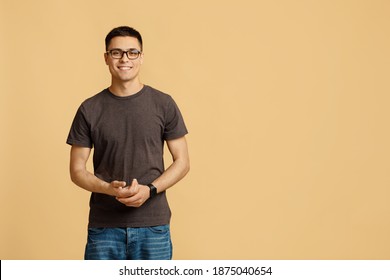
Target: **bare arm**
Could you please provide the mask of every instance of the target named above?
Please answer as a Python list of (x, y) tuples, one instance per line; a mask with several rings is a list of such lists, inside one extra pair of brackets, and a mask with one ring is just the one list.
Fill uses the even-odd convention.
[(186, 138), (182, 137), (177, 139), (167, 141), (167, 145), (170, 152), (172, 156), (173, 162), (164, 173), (153, 182), (157, 189), (157, 193), (164, 191), (172, 186), (178, 182), (189, 172), (190, 168), (190, 163), (187, 145)]
[(71, 179), (75, 184), (84, 189), (91, 192), (101, 193), (117, 197), (128, 196), (131, 194), (128, 189), (122, 189), (122, 187), (126, 186), (126, 182), (120, 181), (115, 181), (108, 183), (98, 178), (87, 170), (86, 164), (90, 155), (91, 149), (89, 148), (78, 146), (73, 145), (71, 149), (70, 158), (70, 173)]
[[(167, 145), (173, 159), (173, 163), (169, 166), (161, 176), (156, 179), (153, 183), (157, 189), (157, 193), (162, 192), (169, 188), (178, 182), (189, 172), (190, 164), (188, 150), (185, 136), (177, 139), (167, 141)], [(131, 197), (123, 198), (117, 198), (120, 202), (128, 206), (139, 207), (149, 198), (150, 194), (149, 187), (144, 185), (140, 185), (134, 180), (131, 187), (138, 187), (138, 192)]]

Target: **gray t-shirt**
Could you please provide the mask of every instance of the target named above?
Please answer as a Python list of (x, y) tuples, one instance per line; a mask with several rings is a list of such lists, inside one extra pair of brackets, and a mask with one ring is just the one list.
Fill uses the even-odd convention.
[[(170, 96), (146, 85), (137, 93), (127, 97), (119, 97), (114, 95), (107, 89), (84, 101), (79, 108), (73, 121), (67, 140), (67, 144), (94, 148), (93, 158), (94, 174), (99, 178), (107, 182), (115, 180), (126, 181), (128, 186), (135, 177), (140, 184), (148, 184), (152, 182), (164, 172), (163, 149), (165, 140), (170, 140), (180, 138), (188, 133), (181, 114), (175, 102)], [(165, 191), (146, 201), (140, 208), (128, 207), (117, 201), (115, 197), (98, 193), (91, 193), (90, 204), (89, 227), (141, 227), (161, 225), (169, 223), (171, 215)]]

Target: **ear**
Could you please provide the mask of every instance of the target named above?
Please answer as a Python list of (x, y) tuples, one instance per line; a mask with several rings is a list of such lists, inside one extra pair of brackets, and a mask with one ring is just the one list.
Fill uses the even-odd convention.
[(144, 53), (142, 52), (140, 55), (140, 59), (139, 59), (141, 66), (143, 63), (144, 57)]
[(106, 53), (104, 53), (104, 59), (107, 66), (108, 64), (108, 54)]

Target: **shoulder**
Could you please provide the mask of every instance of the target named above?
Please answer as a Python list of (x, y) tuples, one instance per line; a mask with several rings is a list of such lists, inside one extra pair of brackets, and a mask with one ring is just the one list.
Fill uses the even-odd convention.
[(147, 85), (145, 85), (145, 95), (153, 101), (162, 105), (167, 105), (174, 102), (172, 96), (169, 94), (159, 90)]
[(150, 96), (157, 99), (166, 99), (164, 100), (172, 99), (172, 97), (168, 94), (150, 86), (146, 85), (145, 86), (145, 93)]
[(99, 104), (99, 103), (103, 102), (107, 95), (107, 89), (105, 89), (100, 92), (86, 99), (82, 102), (81, 106), (88, 107), (96, 105), (94, 104)]
[(105, 89), (100, 92), (84, 100), (81, 104), (78, 110), (87, 115), (93, 115), (93, 111), (94, 113), (102, 108), (104, 108), (104, 104), (106, 103), (107, 93), (107, 89)]
[(79, 107), (77, 111), (77, 114), (81, 114), (85, 119), (89, 119), (98, 112), (102, 110), (102, 108), (104, 108), (106, 92), (106, 89), (84, 100)]

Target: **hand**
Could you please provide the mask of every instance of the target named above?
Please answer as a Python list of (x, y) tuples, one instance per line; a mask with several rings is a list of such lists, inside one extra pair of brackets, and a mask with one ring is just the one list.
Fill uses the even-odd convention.
[(150, 191), (149, 187), (144, 185), (138, 184), (138, 181), (135, 179), (133, 179), (132, 183), (129, 187), (125, 188), (122, 187), (120, 190), (120, 195), (116, 196), (116, 199), (120, 202), (129, 207), (139, 207), (144, 204), (144, 203), (150, 196)]
[(124, 181), (112, 181), (109, 186), (109, 194), (113, 196), (121, 196), (122, 192), (123, 189), (126, 188), (126, 182)]
[(110, 189), (108, 194), (112, 195), (112, 196), (124, 198), (132, 196), (137, 192), (138, 187), (135, 187), (131, 188), (131, 186), (126, 186), (126, 182), (124, 181), (112, 181), (109, 185)]

